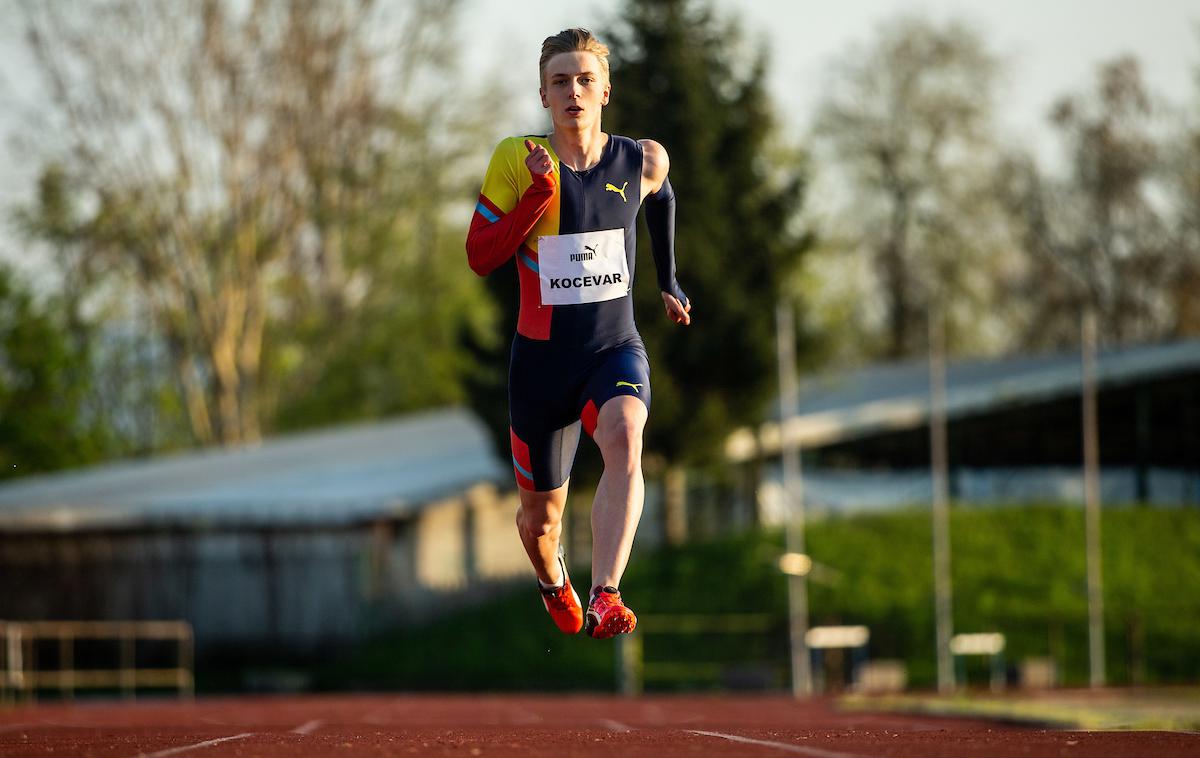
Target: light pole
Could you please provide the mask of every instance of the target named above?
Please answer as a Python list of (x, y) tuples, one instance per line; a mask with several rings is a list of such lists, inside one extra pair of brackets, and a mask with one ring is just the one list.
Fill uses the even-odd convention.
[(944, 323), (940, 305), (935, 303), (931, 307), (929, 318), (930, 414), (930, 434), (931, 450), (933, 559), (935, 602), (935, 623), (938, 690), (944, 693), (952, 691), (956, 685), (950, 643), (953, 631), (948, 481), (948, 459), (946, 427), (944, 337)]
[(1082, 396), (1086, 545), (1087, 585), (1089, 628), (1090, 685), (1094, 688), (1103, 687), (1106, 683), (1103, 611), (1103, 592), (1101, 562), (1101, 525), (1099, 475), (1098, 422), (1096, 390), (1096, 321), (1094, 308), (1089, 306), (1084, 309), (1081, 328), (1082, 358)]
[[(800, 455), (798, 444), (789, 436), (789, 427), (797, 414), (798, 388), (795, 364), (793, 315), (791, 304), (782, 298), (777, 305), (777, 354), (779, 369), (780, 403), (780, 443), (786, 513), (785, 539), (788, 554), (805, 556), (805, 518), (802, 492)], [(790, 636), (792, 684), (793, 697), (811, 696), (813, 690), (810, 661), (806, 640), (808, 624), (807, 571), (788, 571), (789, 632)]]

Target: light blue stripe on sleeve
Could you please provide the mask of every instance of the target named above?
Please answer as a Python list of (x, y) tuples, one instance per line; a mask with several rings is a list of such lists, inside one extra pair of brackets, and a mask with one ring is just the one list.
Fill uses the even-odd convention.
[(482, 215), (491, 223), (495, 223), (499, 218), (488, 208), (481, 202), (477, 202), (477, 211)]
[(521, 261), (531, 270), (536, 273), (540, 273), (539, 267), (538, 263), (533, 260), (523, 253), (519, 254), (519, 256)]

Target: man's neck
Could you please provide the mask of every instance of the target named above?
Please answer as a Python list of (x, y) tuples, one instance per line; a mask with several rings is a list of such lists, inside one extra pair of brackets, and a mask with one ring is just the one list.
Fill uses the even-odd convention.
[(581, 130), (555, 130), (549, 137), (550, 143), (561, 163), (576, 171), (586, 170), (596, 165), (602, 156), (609, 137), (601, 131), (599, 122), (594, 127)]

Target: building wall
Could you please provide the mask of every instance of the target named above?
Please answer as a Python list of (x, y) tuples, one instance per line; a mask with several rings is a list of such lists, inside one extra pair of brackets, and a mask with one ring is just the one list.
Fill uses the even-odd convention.
[(471, 600), (473, 586), (515, 578), (530, 570), (512, 524), (516, 493), (500, 493), (493, 487), (477, 487), (461, 498), (441, 501), (408, 518), (392, 518), (338, 528), (312, 529), (279, 524), (268, 528), (157, 529), (150, 527), (116, 532), (0, 533), (0, 619), (184, 619), (193, 623), (198, 651), (261, 646), (297, 654), (316, 654), (359, 640), (388, 625), (414, 623)]

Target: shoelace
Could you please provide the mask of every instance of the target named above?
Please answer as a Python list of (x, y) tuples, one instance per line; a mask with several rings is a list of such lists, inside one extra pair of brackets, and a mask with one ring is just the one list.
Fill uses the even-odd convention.
[(595, 594), (591, 602), (591, 607), (608, 607), (621, 604), (620, 597), (620, 593), (609, 593), (603, 591)]
[(562, 586), (549, 591), (543, 590), (543, 594), (550, 603), (558, 609), (567, 610), (569, 594), (568, 586), (565, 582)]

